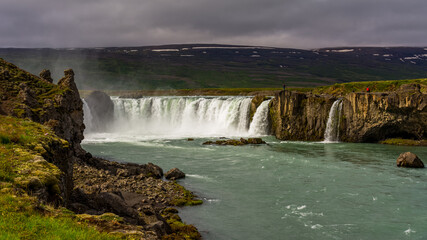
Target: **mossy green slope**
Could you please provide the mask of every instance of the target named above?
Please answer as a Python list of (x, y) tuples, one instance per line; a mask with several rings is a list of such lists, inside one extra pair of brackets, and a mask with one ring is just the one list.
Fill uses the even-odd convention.
[(50, 151), (49, 147), (53, 141), (65, 148), (69, 147), (68, 142), (58, 137), (48, 128), (32, 121), (0, 115), (0, 217), (0, 239), (117, 239), (116, 237), (101, 233), (81, 222), (77, 221), (74, 214), (63, 208), (54, 208), (41, 202), (27, 193), (43, 188), (51, 195), (59, 197), (59, 183), (62, 172), (53, 164), (46, 161), (42, 156), (46, 151)]
[(0, 102), (0, 110), (7, 112), (12, 109), (14, 116), (20, 117), (24, 115), (25, 110), (25, 106), (19, 98), (19, 94), (25, 84), (25, 88), (29, 89), (33, 92), (32, 96), (34, 96), (36, 102), (32, 105), (38, 106), (30, 110), (34, 113), (40, 116), (44, 114), (43, 108), (47, 100), (53, 100), (56, 95), (61, 95), (70, 90), (68, 89), (51, 83), (23, 70), (12, 64), (7, 62), (0, 58), (0, 96), (8, 100)]
[(352, 92), (365, 92), (368, 86), (371, 92), (393, 92), (399, 89), (402, 85), (409, 84), (419, 84), (421, 88), (421, 92), (426, 93), (427, 91), (427, 78), (422, 78), (420, 79), (394, 80), (385, 81), (355, 82), (346, 83), (340, 84), (336, 84), (328, 86), (318, 87), (313, 89), (312, 92), (316, 94), (322, 94), (343, 95)]

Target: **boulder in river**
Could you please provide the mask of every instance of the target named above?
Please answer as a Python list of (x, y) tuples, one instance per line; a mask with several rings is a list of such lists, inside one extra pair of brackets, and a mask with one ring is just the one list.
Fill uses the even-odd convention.
[(185, 173), (184, 173), (180, 170), (178, 168), (174, 168), (170, 170), (165, 174), (166, 179), (177, 180), (175, 179), (185, 178)]
[(410, 152), (401, 153), (397, 160), (397, 166), (400, 167), (420, 168), (424, 168), (424, 164), (423, 163), (416, 154)]

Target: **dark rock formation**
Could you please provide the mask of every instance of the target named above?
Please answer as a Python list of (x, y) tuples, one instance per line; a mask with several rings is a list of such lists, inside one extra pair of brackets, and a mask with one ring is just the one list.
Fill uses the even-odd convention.
[[(51, 150), (45, 152), (43, 156), (46, 160), (55, 164), (63, 172), (61, 189), (63, 194), (62, 198), (67, 204), (73, 187), (72, 178), (72, 170), (73, 162), (78, 156), (83, 156), (87, 153), (81, 148), (80, 143), (83, 138), (83, 129), (84, 131), (82, 104), (77, 88), (74, 82), (74, 74), (72, 70), (65, 70), (65, 76), (56, 85), (20, 69), (14, 65), (0, 59), (0, 75), (0, 95), (3, 99), (0, 103), (0, 114), (10, 115), (21, 118), (28, 118), (33, 121), (46, 125), (52, 128), (56, 135), (66, 140), (69, 146), (66, 149), (59, 145), (47, 147)], [(44, 76), (47, 77), (46, 71)]]
[(406, 152), (401, 154), (400, 155), (396, 162), (398, 167), (419, 168), (424, 168), (424, 165), (417, 155), (410, 152)]
[(52, 79), (50, 70), (46, 69), (43, 69), (39, 74), (40, 78), (41, 78), (51, 83), (53, 83), (53, 79)]
[[(427, 138), (427, 94), (420, 93), (420, 85), (416, 84), (403, 85), (397, 92), (377, 93), (353, 92), (341, 97), (343, 100), (340, 127), (340, 140), (348, 142), (376, 142), (390, 138), (395, 138), (397, 137), (418, 140)], [(284, 140), (300, 140), (319, 141), (323, 140), (330, 109), (333, 103), (338, 98), (330, 95), (317, 95), (309, 93), (300, 93), (296, 92), (282, 91), (275, 96), (270, 106), (270, 115), (272, 122), (272, 131), (277, 138)]]
[(74, 167), (74, 173), (75, 188), (73, 192), (72, 199), (74, 203), (71, 206), (72, 210), (78, 213), (93, 214), (99, 215), (111, 212), (116, 214), (124, 218), (125, 223), (143, 225), (145, 230), (152, 232), (159, 238), (165, 235), (173, 232), (165, 218), (163, 218), (161, 213), (166, 207), (182, 201), (192, 201), (193, 195), (177, 185), (173, 182), (164, 181), (160, 179), (161, 168), (153, 164), (146, 164), (140, 165), (134, 164), (113, 162), (97, 158), (92, 158), (85, 161), (77, 161)]
[(109, 125), (112, 121), (114, 117), (114, 105), (110, 97), (106, 93), (99, 91), (95, 91), (85, 98), (85, 100), (91, 112), (92, 116), (92, 130), (98, 131), (102, 131), (108, 128)]
[(248, 138), (247, 140), (248, 144), (265, 144), (267, 143), (260, 138)]
[(229, 145), (238, 146), (250, 144), (265, 144), (267, 143), (260, 138), (250, 138), (246, 139), (242, 138), (238, 140), (236, 139), (230, 139), (213, 141), (208, 141), (203, 143), (203, 145)]
[(166, 179), (174, 180), (178, 179), (185, 178), (185, 173), (184, 173), (180, 170), (178, 168), (174, 168), (170, 170), (165, 174)]
[(270, 115), (272, 127), (272, 132), (278, 139), (294, 140), (315, 141), (322, 140), (325, 132), (329, 111), (336, 98), (330, 95), (319, 95), (304, 93), (285, 91), (280, 91), (270, 103)]
[(409, 84), (411, 85), (403, 85), (398, 91), (389, 93), (351, 93), (346, 96), (343, 101), (343, 119), (341, 127), (341, 140), (349, 142), (376, 142), (390, 138), (396, 138), (396, 137), (419, 140), (427, 138), (427, 94), (421, 93), (417, 85)]

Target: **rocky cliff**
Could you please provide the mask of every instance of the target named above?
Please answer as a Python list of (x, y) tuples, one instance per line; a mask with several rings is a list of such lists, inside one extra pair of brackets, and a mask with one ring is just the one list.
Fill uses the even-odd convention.
[(272, 132), (278, 139), (288, 140), (320, 141), (324, 139), (324, 135), (331, 106), (338, 98), (342, 98), (342, 102), (341, 121), (339, 126), (340, 140), (348, 142), (377, 142), (384, 139), (397, 137), (413, 139), (427, 139), (427, 95), (421, 91), (422, 87), (418, 84), (407, 84), (400, 87), (397, 91), (380, 93), (352, 92), (342, 96), (325, 95), (308, 93), (303, 93), (284, 91), (278, 93), (272, 101), (270, 107), (270, 114), (272, 121)]
[[(83, 105), (74, 82), (74, 74), (72, 70), (65, 70), (65, 76), (54, 85), (48, 70), (44, 70), (38, 77), (22, 70), (15, 66), (0, 59), (0, 115), (10, 115), (0, 117), (0, 192), (4, 192), (4, 189), (34, 196), (42, 203), (53, 203), (66, 206), (80, 216), (85, 223), (92, 223), (102, 231), (124, 234), (134, 239), (160, 239), (165, 236), (169, 239), (199, 239), (200, 235), (194, 226), (182, 224), (176, 210), (168, 206), (177, 206), (202, 204), (201, 200), (194, 199), (194, 195), (176, 183), (162, 180), (163, 170), (153, 164), (129, 164), (112, 162), (94, 157), (79, 146), (83, 138)], [(110, 220), (103, 219), (104, 214), (117, 216)]]
[(342, 123), (340, 126), (341, 140), (349, 142), (377, 142), (384, 139), (397, 137), (418, 140), (427, 138), (427, 94), (421, 93), (419, 84), (410, 84), (404, 85), (396, 92), (378, 93), (351, 93), (345, 96), (343, 100)]
[(282, 91), (276, 94), (270, 104), (270, 118), (272, 122), (272, 127), (271, 131), (278, 139), (287, 140), (293, 140), (316, 141), (322, 140), (325, 131), (329, 110), (336, 98), (330, 95), (319, 95), (286, 91)]
[(83, 138), (83, 131), (84, 129), (82, 103), (76, 86), (74, 82), (74, 74), (72, 70), (66, 70), (63, 78), (59, 80), (57, 85), (53, 84), (48, 71), (43, 71), (41, 75), (45, 78), (38, 77), (23, 70), (10, 63), (0, 59), (0, 114), (13, 116), (21, 118), (26, 118), (50, 127), (56, 135), (68, 142), (68, 148), (63, 148), (52, 146), (48, 147), (52, 151), (46, 151), (43, 157), (48, 161), (55, 164), (64, 174), (61, 175), (61, 189), (63, 201), (67, 204), (73, 188), (73, 163), (76, 158), (85, 155), (85, 151), (81, 148), (80, 143)]

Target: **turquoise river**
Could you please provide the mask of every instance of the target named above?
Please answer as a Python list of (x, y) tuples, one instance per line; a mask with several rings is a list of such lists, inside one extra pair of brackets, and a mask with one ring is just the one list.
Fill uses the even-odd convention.
[[(115, 100), (116, 121), (121, 127), (108, 132), (86, 132), (83, 147), (94, 155), (117, 161), (139, 163), (153, 162), (166, 170), (177, 167), (186, 173), (186, 178), (178, 181), (205, 201), (201, 206), (179, 208), (180, 215), (186, 223), (196, 225), (204, 239), (220, 240), (239, 239), (421, 239), (427, 239), (427, 169), (408, 169), (396, 167), (396, 160), (400, 153), (410, 151), (418, 155), (422, 160), (427, 161), (427, 147), (412, 147), (332, 142), (291, 142), (278, 140), (271, 136), (263, 136), (266, 145), (227, 146), (203, 145), (203, 142), (221, 137), (260, 136), (264, 128), (261, 116), (253, 116), (260, 119), (257, 127), (241, 121), (244, 117), (239, 111), (246, 113), (247, 98), (219, 99), (226, 113), (208, 108), (218, 103), (207, 102), (203, 113), (197, 113), (203, 101), (219, 100), (188, 98), (182, 107), (172, 101), (182, 100), (158, 98), (166, 102), (164, 108), (170, 113), (155, 114), (153, 110), (144, 109), (143, 100)], [(208, 114), (228, 115), (217, 119), (203, 117)], [(178, 107), (182, 115), (173, 115), (170, 111)], [(168, 126), (156, 128), (155, 122)], [(151, 128), (138, 127), (138, 122)], [(146, 114), (134, 115), (142, 109)], [(169, 120), (172, 114), (178, 121)], [(186, 110), (192, 104), (197, 107)], [(151, 101), (150, 108), (156, 105)], [(237, 114), (238, 118), (229, 119)], [(195, 140), (189, 141), (189, 136)]]

